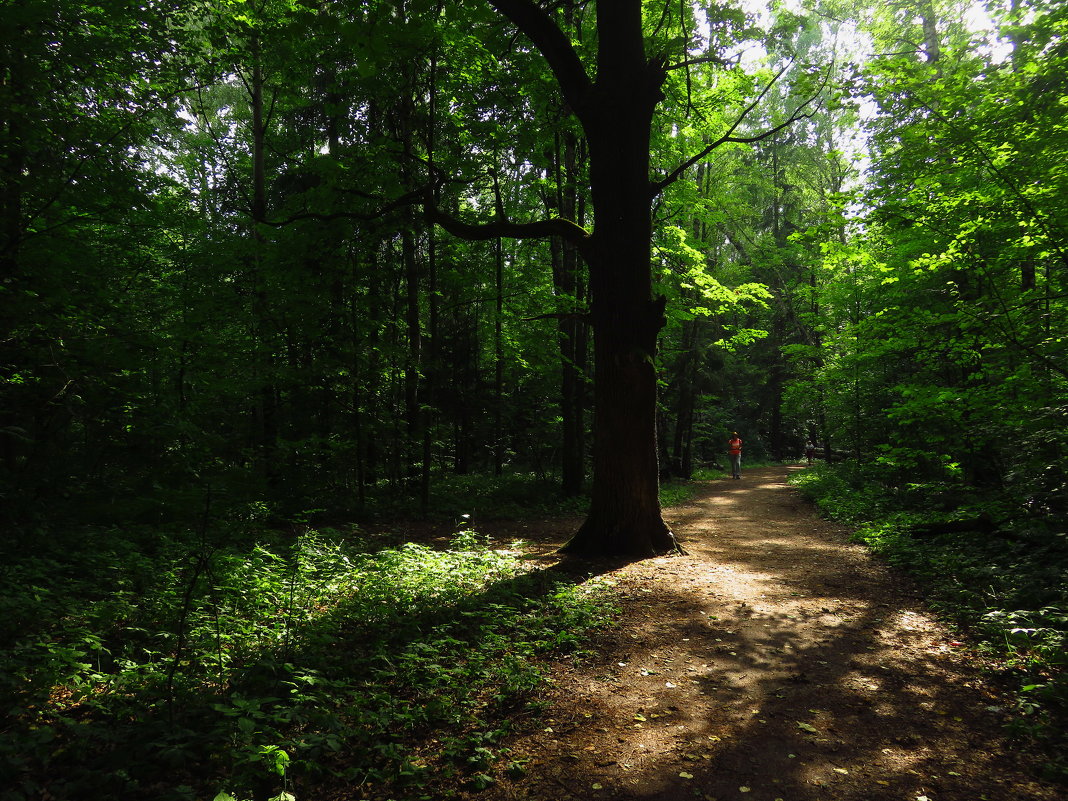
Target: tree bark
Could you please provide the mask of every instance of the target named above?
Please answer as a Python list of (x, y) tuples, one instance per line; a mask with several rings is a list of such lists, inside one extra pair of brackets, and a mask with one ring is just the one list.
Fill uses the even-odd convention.
[(597, 5), (599, 43), (597, 80), (585, 111), (579, 114), (589, 145), (591, 193), (595, 230), (584, 254), (590, 269), (591, 309), (594, 337), (594, 466), (589, 516), (563, 550), (574, 553), (649, 556), (678, 548), (660, 510), (656, 426), (656, 380), (655, 357), (658, 333), (664, 324), (665, 298), (653, 299), (650, 255), (652, 236), (649, 146), (653, 111), (662, 98), (663, 65), (645, 61), (640, 0), (619, 0)]
[(503, 433), (504, 379), (503, 317), (504, 279), (504, 256), (502, 239), (498, 238), (495, 243), (494, 253), (495, 269), (495, 287), (496, 293), (494, 315), (494, 408), (493, 412), (494, 426), (493, 458), (494, 468), (494, 475), (499, 477), (503, 474), (505, 437)]
[(266, 151), (266, 126), (264, 96), (265, 81), (260, 38), (256, 33), (251, 42), (252, 71), (248, 85), (252, 116), (252, 187), (251, 224), (253, 236), (253, 284), (252, 303), (253, 345), (257, 352), (255, 367), (259, 384), (258, 398), (254, 407), (255, 435), (261, 470), (269, 486), (273, 486), (278, 480), (278, 468), (276, 464), (278, 433), (278, 394), (274, 381), (275, 367), (269, 338), (271, 334), (268, 318), (269, 299), (264, 264), (266, 244), (261, 225), (267, 216), (267, 198), (265, 157)]
[(651, 202), (655, 191), (649, 176), (649, 149), (653, 111), (661, 99), (666, 72), (663, 62), (645, 58), (641, 0), (618, 0), (597, 3), (597, 81), (591, 81), (571, 42), (549, 14), (532, 0), (487, 0), (533, 42), (553, 71), (565, 100), (582, 125), (588, 147), (594, 231), (590, 236), (573, 221), (558, 219), (529, 224), (514, 224), (502, 218), (492, 225), (470, 226), (442, 214), (428, 201), (428, 215), (452, 233), (472, 239), (558, 235), (575, 242), (589, 267), (592, 328), (594, 339), (594, 462), (590, 514), (563, 551), (590, 555), (624, 555), (642, 557), (679, 549), (660, 511), (656, 427), (656, 342), (664, 323), (665, 298), (653, 298), (650, 256), (652, 240)]
[[(8, 85), (2, 96), (4, 104), (0, 109), (0, 279), (8, 284), (5, 295), (0, 302), (0, 315), (4, 320), (0, 334), (0, 361), (3, 377), (7, 380), (14, 367), (24, 356), (15, 345), (17, 338), (13, 333), (15, 314), (11, 299), (18, 296), (21, 274), (19, 253), (23, 234), (23, 175), (26, 159), (26, 132), (25, 109), (33, 107), (26, 82), (27, 58), (18, 45), (19, 40), (26, 32), (23, 26), (17, 26), (17, 39), (0, 46), (0, 80)], [(23, 448), (13, 434), (22, 421), (9, 395), (0, 406), (0, 467), (8, 476), (14, 476)]]
[[(439, 317), (437, 244), (431, 227), (427, 232), (427, 352), (424, 356), (425, 366), (425, 396), (433, 403), (436, 398), (440, 360)], [(422, 513), (426, 514), (429, 509), (434, 445), (434, 425), (438, 407), (432, 408), (428, 402), (423, 408), (422, 432), (423, 440), (420, 498)], [(438, 69), (437, 53), (430, 58), (429, 69), (430, 102), (425, 132), (427, 160), (432, 173), (435, 169), (437, 113), (436, 92)]]
[(688, 480), (692, 477), (692, 434), (697, 392), (696, 388), (699, 372), (699, 320), (693, 319), (683, 324), (682, 339), (682, 353), (676, 370), (677, 398), (671, 464), (671, 475)]

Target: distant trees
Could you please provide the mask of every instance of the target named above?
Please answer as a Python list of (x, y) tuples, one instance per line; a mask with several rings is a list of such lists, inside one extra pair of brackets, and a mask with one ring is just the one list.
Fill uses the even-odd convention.
[[(118, 442), (129, 455), (156, 451), (165, 414), (155, 404), (159, 363), (139, 359), (141, 349), (157, 335), (145, 325), (161, 295), (149, 277), (161, 243), (156, 231), (157, 207), (149, 195), (160, 183), (142, 158), (140, 146), (154, 134), (157, 110), (174, 108), (182, 63), (179, 48), (183, 33), (175, 19), (181, 4), (162, 2), (149, 8), (127, 3), (110, 10), (74, 2), (27, 1), (6, 5), (0, 24), (0, 316), (0, 493), (5, 508), (50, 508), (71, 489), (69, 474), (79, 474), (94, 491), (130, 466), (127, 458), (114, 453)], [(134, 78), (151, 70), (152, 80)]]
[(820, 294), (823, 362), (812, 385), (825, 399), (832, 434), (848, 453), (879, 464), (893, 480), (929, 481), (1007, 491), (1016, 511), (1042, 515), (1066, 503), (1065, 422), (1068, 311), (1064, 306), (1068, 232), (1064, 227), (1066, 186), (1063, 113), (1050, 99), (1064, 88), (1065, 49), (1060, 38), (1068, 20), (1063, 4), (1037, 2), (994, 9), (997, 30), (987, 36), (973, 33), (934, 3), (918, 17), (897, 16), (872, 30), (878, 56), (868, 63), (858, 91), (872, 97), (879, 111), (871, 120), (872, 168), (866, 191), (859, 196), (864, 216), (849, 223), (850, 239), (823, 242), (825, 281)]
[[(379, 487), (426, 497), (431, 475), (514, 465), (546, 476), (556, 465), (559, 380), (542, 324), (520, 322), (553, 307), (554, 288), (546, 246), (441, 241), (415, 209), (431, 170), (462, 177), (482, 168), (471, 151), (498, 138), (500, 199), (521, 214), (544, 205), (545, 191), (521, 191), (533, 171), (506, 146), (507, 138), (535, 135), (479, 117), (490, 102), (523, 102), (510, 85), (484, 80), (494, 43), (463, 32), (470, 18), (450, 23), (427, 13), (433, 4), (360, 3), (320, 8), (289, 2), (206, 4), (177, 1), (104, 17), (83, 3), (22, 3), (4, 17), (3, 205), (3, 417), (0, 422), (5, 508), (25, 524), (61, 512), (67, 497), (73, 514), (111, 517), (155, 513), (177, 492), (221, 490), (235, 508), (267, 498), (277, 511), (362, 505)], [(435, 66), (446, 41), (465, 68), (449, 74)], [(480, 187), (463, 197), (450, 193), (446, 205), (478, 201)], [(494, 32), (487, 9), (474, 23)], [(587, 423), (581, 411), (571, 428), (581, 432)]]
[[(681, 322), (654, 295), (678, 296), (680, 283), (699, 287), (687, 314), (704, 315), (737, 302), (676, 233), (656, 234), (666, 261), (650, 267), (651, 201), (686, 174), (678, 166), (726, 130), (729, 140), (754, 84), (718, 54), (744, 33), (743, 17), (728, 12), (706, 52), (686, 50), (698, 40), (697, 7), (677, 20), (634, 4), (600, 8), (564, 4), (550, 15), (531, 2), (499, 4), (550, 56), (517, 45), (511, 26), (487, 4), (444, 7), (426, 0), (317, 6), (271, 0), (223, 5), (176, 1), (150, 19), (137, 9), (104, 20), (89, 6), (24, 4), (10, 17), (5, 59), (4, 261), (8, 274), (3, 445), (6, 487), (17, 487), (28, 520), (60, 486), (73, 500), (88, 492), (103, 514), (148, 514), (178, 488), (223, 487), (236, 505), (269, 495), (277, 508), (364, 503), (375, 486), (411, 493), (426, 506), (434, 476), (446, 471), (560, 470), (566, 493), (581, 492), (588, 463), (591, 412), (601, 432), (593, 520), (600, 548), (648, 553), (671, 545), (657, 502), (656, 342), (664, 322)], [(672, 117), (687, 108), (716, 111), (712, 133), (673, 150)], [(649, 169), (653, 113), (660, 103), (671, 113), (654, 127), (665, 154)], [(686, 387), (679, 408), (682, 429), (691, 431), (697, 396)], [(33, 107), (28, 98), (48, 72), (52, 106)], [(710, 101), (697, 91), (704, 81), (730, 88)], [(600, 335), (596, 378), (589, 357), (591, 328)], [(434, 220), (466, 240), (434, 233)], [(495, 218), (490, 230), (459, 222)], [(694, 320), (683, 341), (696, 347)], [(429, 198), (430, 220), (416, 211)], [(585, 71), (600, 59), (599, 79)]]
[[(1011, 4), (995, 14), (1003, 35), (984, 44), (935, 4), (882, 11), (866, 25), (879, 56), (847, 65), (829, 17), (804, 18), (781, 9), (759, 21), (719, 4), (474, 2), (419, 0), (317, 4), (274, 0), (221, 4), (177, 0), (103, 14), (91, 4), (22, 2), (4, 16), (0, 68), (0, 312), (0, 474), (9, 511), (26, 527), (63, 512), (107, 517), (171, 513), (190, 491), (223, 490), (234, 509), (263, 501), (285, 515), (309, 508), (365, 508), (386, 492), (427, 508), (437, 481), (446, 474), (523, 472), (557, 480), (565, 494), (582, 494), (593, 466), (591, 514), (573, 548), (646, 554), (673, 546), (656, 499), (658, 474), (684, 477), (719, 457), (727, 430), (742, 429), (753, 454), (788, 459), (808, 436), (844, 455), (981, 483), (1041, 486), (1049, 499), (1058, 493), (1064, 379), (1064, 145), (1059, 136), (1064, 13), (1055, 3)], [(874, 108), (870, 182), (851, 197), (852, 168), (841, 151), (858, 107)], [(740, 61), (740, 42), (764, 42), (766, 67)], [(853, 73), (852, 98), (834, 94)]]

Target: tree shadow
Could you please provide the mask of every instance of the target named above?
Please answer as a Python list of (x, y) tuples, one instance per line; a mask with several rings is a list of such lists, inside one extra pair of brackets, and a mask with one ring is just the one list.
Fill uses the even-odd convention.
[[(672, 562), (662, 562), (663, 577), (634, 587), (626, 611), (653, 619), (634, 640), (612, 641), (589, 671), (598, 684), (553, 713), (573, 728), (572, 739), (555, 748), (560, 759), (533, 773), (532, 780), (572, 798), (669, 800), (694, 798), (753, 801), (896, 801), (919, 798), (1002, 801), (1059, 799), (1058, 789), (1034, 779), (1028, 757), (1007, 736), (999, 703), (976, 679), (976, 669), (957, 658), (906, 578), (876, 564), (841, 531), (821, 531), (817, 537), (778, 526), (772, 509), (807, 506), (794, 492), (754, 497), (748, 509), (730, 508), (712, 529), (696, 530), (719, 496), (741, 492), (737, 481), (676, 514), (674, 522), (692, 533), (685, 545), (709, 544), (716, 557), (708, 560), (707, 591), (672, 578)], [(657, 674), (658, 682), (636, 680), (638, 670)], [(722, 579), (731, 572), (742, 584), (729, 590)], [(588, 756), (575, 743), (595, 743), (596, 751)], [(781, 489), (781, 482), (766, 480), (765, 490)], [(813, 526), (826, 526), (808, 510)], [(532, 748), (545, 747), (532, 737)]]
[[(927, 796), (940, 799), (1003, 801), (1059, 797), (1054, 790), (1031, 780), (1000, 728), (1003, 718), (990, 708), (992, 700), (969, 685), (967, 675), (947, 667), (943, 651), (936, 648), (918, 660), (888, 654), (879, 633), (888, 616), (911, 610), (875, 606), (806, 648), (796, 648), (795, 621), (786, 616), (755, 616), (749, 609), (721, 619), (712, 627), (691, 619), (664, 623), (653, 637), (607, 656), (599, 665), (607, 695), (621, 692), (616, 664), (660, 666), (655, 657), (687, 638), (698, 665), (694, 674), (663, 673), (674, 684), (693, 682), (706, 703), (689, 708), (679, 703), (679, 693), (666, 685), (635, 698), (623, 715), (616, 703), (584, 696), (579, 704), (589, 720), (577, 726), (616, 723), (618, 736), (611, 753), (563, 764), (552, 782), (576, 798), (675, 800), (691, 797), (810, 801), (833, 799), (888, 801)], [(663, 602), (685, 612), (701, 607), (690, 594), (665, 592)], [(762, 624), (759, 634), (741, 634), (741, 619)]]

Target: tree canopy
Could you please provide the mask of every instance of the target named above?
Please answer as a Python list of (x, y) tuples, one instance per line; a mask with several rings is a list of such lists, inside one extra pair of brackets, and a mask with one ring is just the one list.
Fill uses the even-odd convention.
[(975, 6), (932, 3), (744, 10), (718, 4), (475, 2), (173, 2), (101, 6), (23, 1), (5, 16), (3, 98), (3, 478), (9, 518), (19, 531), (67, 514), (103, 518), (161, 514), (182, 494), (220, 488), (237, 504), (268, 502), (282, 516), (307, 508), (362, 510), (385, 495), (409, 494), (422, 509), (442, 476), (478, 472), (559, 476), (565, 494), (582, 495), (592, 474), (593, 506), (578, 549), (651, 553), (673, 546), (655, 499), (658, 479), (718, 461), (727, 432), (743, 431), (751, 457), (787, 458), (812, 438), (829, 451), (907, 474), (1008, 489), (1046, 508), (1063, 496), (1064, 308), (1063, 11), (1053, 2), (989, 7), (989, 28), (976, 24)]

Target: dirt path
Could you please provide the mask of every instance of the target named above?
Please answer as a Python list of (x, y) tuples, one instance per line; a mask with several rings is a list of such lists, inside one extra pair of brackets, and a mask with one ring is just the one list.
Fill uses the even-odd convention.
[(977, 671), (904, 581), (848, 541), (847, 533), (822, 519), (785, 481), (792, 467), (746, 470), (742, 481), (714, 481), (690, 504), (673, 509), (668, 517), (690, 555), (646, 560), (611, 572), (623, 595), (624, 623), (593, 644), (599, 656), (557, 678), (550, 710), (537, 728), (512, 739), (513, 758), (528, 759), (526, 777), (513, 783), (506, 779), (476, 797), (485, 801), (525, 798), (582, 799), (712, 799), (728, 801), (1017, 801), (1061, 798), (1057, 789), (1036, 781), (1003, 735), (1001, 701), (983, 686)]

